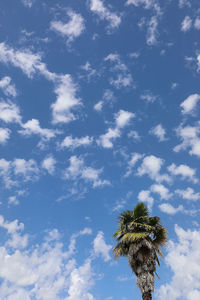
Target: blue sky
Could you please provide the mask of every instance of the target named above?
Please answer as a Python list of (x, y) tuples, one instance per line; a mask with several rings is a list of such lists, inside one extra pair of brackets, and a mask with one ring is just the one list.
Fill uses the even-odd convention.
[(161, 280), (156, 279), (155, 299), (161, 300), (200, 300), (199, 204), (200, 198), (199, 180), (200, 136), (199, 105), (200, 100), (199, 85), (200, 61), (200, 12), (199, 1), (179, 0), (143, 0), (102, 0), (72, 1), (6, 0), (0, 4), (0, 168), (1, 183), (0, 188), (0, 229), (1, 233), (0, 258), (0, 294), (2, 299), (13, 300), (122, 300), (139, 299), (141, 296), (126, 259), (113, 260), (112, 247), (116, 244), (111, 235), (116, 231), (117, 216), (125, 209), (131, 209), (140, 201), (145, 202), (153, 215), (159, 215), (169, 232), (169, 241), (165, 253), (165, 259), (158, 270)]

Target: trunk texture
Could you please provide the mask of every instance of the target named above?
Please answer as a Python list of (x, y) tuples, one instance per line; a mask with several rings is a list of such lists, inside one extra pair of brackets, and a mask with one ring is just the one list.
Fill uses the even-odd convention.
[(151, 292), (145, 292), (147, 293), (143, 293), (142, 296), (143, 300), (152, 300), (152, 297)]

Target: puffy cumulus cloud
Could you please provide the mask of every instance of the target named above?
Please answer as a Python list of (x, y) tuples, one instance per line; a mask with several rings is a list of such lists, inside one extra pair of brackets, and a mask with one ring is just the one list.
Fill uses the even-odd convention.
[(61, 239), (61, 236), (57, 229), (47, 232), (43, 240), (40, 244), (35, 244), (35, 248), (29, 245), (29, 235), (23, 233), (24, 225), (16, 220), (12, 222), (8, 222), (0, 215), (0, 227), (6, 232), (5, 237), (5, 243), (2, 243), (0, 250), (0, 261), (1, 265), (0, 276), (1, 280), (0, 289), (0, 294), (3, 299), (32, 299), (30, 298), (48, 300), (53, 299), (62, 300), (75, 300), (79, 299), (90, 300), (95, 299), (90, 291), (94, 283), (94, 274), (92, 270), (92, 260), (89, 255), (84, 261), (82, 265), (78, 265), (73, 256), (77, 250), (76, 245), (76, 239), (81, 236), (91, 234), (91, 229), (87, 228), (71, 236), (68, 249), (64, 250), (64, 245)]
[(65, 177), (69, 180), (76, 180), (81, 179), (87, 182), (93, 183), (92, 184), (93, 188), (94, 188), (101, 186), (108, 185), (111, 183), (107, 180), (104, 180), (100, 179), (100, 174), (101, 174), (103, 170), (101, 169), (95, 169), (91, 167), (86, 166), (84, 160), (80, 157), (75, 156), (71, 156), (69, 160), (69, 166), (66, 170)]
[(98, 112), (102, 111), (103, 106), (108, 103), (109, 104), (111, 105), (114, 102), (115, 98), (113, 91), (109, 90), (111, 89), (106, 89), (103, 94), (103, 96), (101, 100), (94, 105), (94, 110), (98, 111)]
[(192, 18), (191, 20), (190, 16), (186, 16), (182, 22), (181, 25), (181, 31), (186, 32), (190, 30), (192, 26)]
[(27, 76), (31, 78), (36, 72), (41, 71), (45, 71), (46, 69), (45, 65), (41, 62), (41, 55), (32, 53), (28, 50), (16, 50), (10, 47), (5, 43), (0, 43), (0, 61), (4, 63), (9, 64), (9, 63), (16, 67), (20, 68)]
[(132, 130), (128, 133), (128, 137), (131, 138), (132, 138), (137, 142), (141, 140), (141, 137), (137, 131), (133, 130)]
[(4, 43), (0, 43), (0, 61), (7, 64), (10, 64), (21, 69), (29, 78), (32, 78), (34, 74), (39, 74), (43, 76), (48, 80), (52, 81), (55, 86), (54, 91), (57, 96), (56, 101), (51, 105), (53, 116), (53, 123), (66, 123), (76, 119), (76, 118), (72, 110), (73, 109), (81, 105), (81, 102), (79, 98), (76, 98), (76, 90), (77, 88), (69, 74), (63, 75), (56, 74), (48, 70), (46, 64), (42, 62), (42, 58), (40, 54), (33, 53), (29, 50), (17, 50), (10, 47)]
[(184, 126), (179, 126), (176, 130), (177, 135), (182, 141), (180, 145), (175, 146), (173, 150), (176, 152), (178, 152), (182, 150), (186, 150), (188, 148), (190, 149), (189, 152), (190, 155), (193, 155), (200, 156), (200, 123), (197, 123), (196, 126), (188, 126), (182, 127)]
[(60, 133), (59, 131), (51, 129), (43, 128), (41, 128), (39, 121), (36, 119), (32, 119), (23, 124), (21, 124), (22, 129), (18, 131), (20, 134), (26, 136), (39, 135), (41, 139), (41, 141), (39, 144), (40, 148), (44, 146), (44, 142), (48, 141), (53, 138), (57, 136), (56, 135)]
[(37, 180), (40, 172), (37, 162), (33, 159), (26, 160), (21, 158), (17, 158), (12, 161), (8, 161), (4, 159), (0, 159), (0, 176), (4, 182), (6, 188), (10, 188), (10, 187), (19, 185), (19, 180), (22, 179), (26, 182), (26, 181)]
[(150, 131), (151, 134), (156, 136), (160, 142), (165, 141), (166, 139), (165, 134), (166, 136), (166, 131), (163, 127), (162, 124), (158, 124), (157, 126), (153, 127)]
[(165, 174), (160, 174), (161, 168), (163, 166), (164, 160), (153, 155), (149, 155), (151, 156), (146, 156), (143, 160), (141, 165), (137, 170), (137, 175), (139, 176), (148, 175), (151, 179), (156, 181), (158, 182), (167, 181), (165, 182), (170, 182), (170, 178), (169, 175)]
[(93, 254), (96, 256), (102, 256), (103, 260), (106, 262), (110, 260), (111, 260), (110, 251), (112, 248), (112, 246), (107, 244), (106, 243), (104, 237), (104, 233), (101, 231), (99, 231), (96, 237), (93, 242)]
[(190, 230), (192, 229), (185, 230), (177, 225), (175, 225), (175, 230), (177, 238), (177, 241), (170, 240), (168, 243), (168, 252), (165, 258), (166, 263), (172, 272), (171, 280), (168, 283), (161, 285), (157, 293), (158, 300), (168, 300), (166, 299), (174, 300), (178, 299), (189, 300), (198, 300), (200, 295), (200, 268), (199, 264), (200, 256), (199, 246), (200, 240), (200, 234), (199, 230)]
[(111, 66), (110, 71), (114, 73), (115, 75), (115, 77), (111, 77), (109, 81), (111, 85), (118, 89), (133, 86), (133, 79), (131, 74), (127, 66), (122, 62), (120, 57), (119, 54), (115, 53), (110, 53), (106, 58), (105, 56), (104, 61), (112, 63), (111, 64)]
[(3, 77), (0, 81), (0, 87), (5, 95), (8, 96), (16, 97), (17, 96), (17, 92), (14, 84), (11, 83), (11, 78), (8, 76)]
[(188, 179), (194, 183), (197, 183), (198, 181), (198, 179), (196, 177), (196, 169), (194, 169), (186, 165), (182, 164), (178, 166), (176, 166), (173, 162), (168, 168), (168, 170), (172, 175), (177, 176), (181, 176), (182, 179)]
[(53, 122), (54, 124), (61, 123), (67, 123), (76, 119), (76, 117), (72, 111), (73, 109), (81, 106), (81, 101), (80, 99), (76, 97), (76, 86), (73, 81), (70, 75), (66, 74), (68, 75), (63, 75), (58, 82), (55, 89), (55, 94), (57, 94), (57, 98), (56, 100), (51, 106), (53, 114)]
[(103, 0), (89, 0), (89, 7), (92, 12), (98, 15), (101, 20), (105, 20), (109, 22), (108, 31), (109, 32), (111, 32), (113, 29), (118, 28), (121, 22), (121, 17), (117, 14), (113, 12), (108, 8), (105, 6)]
[(200, 199), (200, 194), (199, 192), (195, 192), (194, 189), (193, 189), (189, 187), (187, 189), (183, 190), (179, 189), (175, 190), (176, 195), (177, 194), (184, 199), (194, 201), (196, 201)]
[(140, 202), (144, 202), (148, 204), (147, 205), (149, 209), (150, 210), (151, 210), (153, 205), (154, 201), (153, 197), (150, 196), (150, 191), (148, 190), (143, 190), (141, 191), (140, 191), (138, 195), (138, 199)]
[(50, 175), (53, 175), (55, 171), (55, 169), (56, 161), (52, 155), (50, 155), (46, 157), (42, 162), (42, 168), (47, 171)]
[(115, 120), (117, 128), (123, 128), (129, 124), (131, 119), (136, 116), (135, 115), (134, 113), (122, 110), (121, 110), (116, 114), (115, 119)]
[(107, 132), (105, 134), (101, 135), (97, 141), (97, 144), (103, 147), (104, 148), (111, 148), (113, 147), (113, 143), (112, 141), (121, 136), (121, 130), (130, 123), (131, 119), (135, 117), (135, 115), (134, 113), (122, 110), (119, 111), (119, 112), (115, 114), (115, 127), (113, 128), (108, 128)]
[(5, 122), (8, 123), (21, 123), (21, 118), (20, 111), (17, 105), (10, 101), (8, 102), (1, 101), (3, 102), (0, 102), (0, 119)]
[(5, 144), (7, 142), (10, 137), (10, 133), (11, 133), (10, 129), (6, 128), (0, 128), (0, 144)]
[(120, 137), (121, 135), (121, 133), (119, 129), (117, 128), (108, 128), (107, 132), (105, 134), (101, 135), (97, 141), (97, 144), (103, 147), (104, 148), (112, 148), (113, 146), (113, 140), (114, 140)]
[(36, 161), (32, 159), (27, 160), (19, 158), (16, 158), (12, 163), (13, 170), (15, 175), (19, 176), (23, 176), (23, 178), (25, 181), (34, 180), (38, 178), (39, 170), (38, 166)]
[(181, 205), (179, 205), (179, 206), (175, 208), (175, 207), (168, 203), (164, 203), (159, 205), (159, 209), (163, 212), (167, 214), (174, 215), (179, 212), (183, 212), (184, 210), (183, 206)]
[(170, 190), (163, 185), (161, 184), (155, 184), (151, 186), (150, 189), (153, 193), (159, 194), (160, 198), (163, 200), (167, 200), (172, 197), (172, 194), (168, 191)]
[(131, 159), (128, 161), (128, 165), (127, 170), (124, 176), (125, 177), (129, 177), (131, 174), (133, 170), (133, 169), (138, 161), (142, 158), (143, 158), (143, 155), (138, 153), (134, 153), (131, 155)]
[(69, 20), (67, 23), (64, 23), (60, 21), (52, 21), (51, 24), (51, 29), (60, 34), (64, 37), (66, 37), (68, 43), (72, 42), (75, 38), (79, 37), (83, 32), (85, 28), (84, 20), (82, 16), (79, 14), (78, 14), (71, 10), (68, 10), (67, 13)]
[(93, 137), (85, 136), (86, 137), (76, 138), (71, 137), (73, 136), (68, 136), (61, 142), (60, 147), (61, 148), (69, 148), (73, 149), (83, 146), (88, 146), (92, 144), (93, 142)]
[(159, 14), (161, 13), (161, 9), (159, 5), (159, 2), (156, 0), (127, 0), (126, 4), (127, 6), (129, 5), (133, 5), (137, 7), (138, 6), (143, 5), (145, 9), (151, 9), (155, 10), (156, 13)]
[(200, 95), (198, 94), (193, 94), (189, 96), (180, 104), (181, 110), (183, 114), (192, 114), (196, 109), (197, 103), (198, 103), (200, 99)]

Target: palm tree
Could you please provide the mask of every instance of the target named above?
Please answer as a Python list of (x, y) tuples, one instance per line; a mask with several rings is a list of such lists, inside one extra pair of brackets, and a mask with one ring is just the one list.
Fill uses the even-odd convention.
[(160, 266), (159, 257), (163, 257), (163, 253), (160, 247), (162, 247), (166, 244), (167, 238), (167, 230), (161, 226), (160, 217), (149, 217), (149, 212), (144, 203), (140, 203), (132, 210), (126, 210), (120, 214), (118, 223), (119, 223), (117, 232), (112, 235), (117, 240), (117, 244), (113, 250), (116, 259), (120, 256), (128, 257), (130, 267), (137, 277), (137, 284), (141, 291), (143, 300), (152, 300), (152, 292), (154, 292), (154, 273), (158, 276), (156, 272), (156, 261)]

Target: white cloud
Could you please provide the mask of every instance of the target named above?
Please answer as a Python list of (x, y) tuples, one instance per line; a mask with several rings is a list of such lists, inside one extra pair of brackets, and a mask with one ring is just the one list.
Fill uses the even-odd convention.
[(190, 0), (179, 0), (179, 7), (182, 8), (186, 6), (190, 7), (191, 5)]
[(199, 265), (200, 257), (199, 245), (200, 241), (200, 234), (199, 230), (190, 230), (192, 229), (185, 230), (177, 225), (175, 225), (175, 230), (178, 240), (174, 241), (170, 240), (168, 244), (168, 252), (165, 260), (172, 272), (171, 280), (167, 283), (162, 285), (161, 286), (158, 291), (157, 294), (159, 300), (174, 300), (178, 299), (189, 300), (198, 300), (200, 295), (200, 269)]
[(150, 210), (151, 210), (154, 202), (154, 200), (150, 195), (150, 191), (146, 190), (143, 190), (139, 192), (138, 196), (138, 200), (141, 202), (147, 203), (147, 205), (149, 209)]
[(0, 43), (0, 61), (7, 64), (10, 63), (16, 67), (19, 67), (27, 76), (31, 78), (34, 73), (39, 70), (42, 66), (41, 60), (41, 56), (38, 54), (34, 54), (32, 53), (28, 50), (15, 50), (11, 48), (4, 43)]
[(115, 124), (116, 124), (114, 128), (108, 128), (107, 132), (103, 135), (102, 134), (96, 142), (104, 148), (111, 148), (113, 147), (113, 143), (112, 140), (116, 140), (115, 139), (120, 137), (121, 135), (121, 129), (128, 125), (133, 117), (135, 117), (135, 114), (127, 111), (121, 110), (119, 112), (115, 114)]
[(46, 65), (41, 60), (41, 55), (32, 53), (28, 50), (16, 50), (11, 48), (4, 43), (0, 43), (0, 61), (6, 63), (10, 63), (14, 66), (20, 68), (30, 79), (37, 73), (43, 75), (46, 79), (54, 82), (55, 86), (54, 92), (57, 96), (56, 102), (51, 105), (53, 116), (53, 123), (67, 123), (71, 121), (76, 119), (76, 117), (72, 111), (75, 108), (81, 106), (81, 100), (76, 97), (77, 88), (69, 74), (63, 75), (59, 75), (51, 72), (47, 69)]
[(104, 237), (104, 233), (101, 231), (99, 231), (96, 237), (93, 242), (93, 254), (96, 256), (102, 256), (102, 257), (104, 260), (106, 262), (110, 260), (111, 260), (110, 251), (112, 248), (112, 246), (107, 244), (106, 243)]
[(36, 119), (32, 119), (23, 124), (21, 124), (22, 129), (18, 131), (21, 134), (25, 136), (30, 136), (34, 134), (39, 135), (44, 143), (44, 141), (47, 141), (57, 136), (55, 135), (60, 132), (57, 131), (52, 129), (42, 128), (41, 129), (40, 124), (38, 120)]
[(103, 101), (101, 101), (97, 102), (94, 106), (94, 110), (99, 111), (101, 111), (103, 106)]
[(135, 114), (134, 113), (122, 110), (121, 110), (115, 115), (115, 119), (117, 128), (122, 128), (128, 125), (130, 121), (134, 116), (135, 118)]
[(103, 106), (107, 103), (112, 104), (114, 102), (115, 98), (113, 91), (109, 90), (111, 89), (106, 89), (103, 94), (103, 96), (101, 100), (94, 105), (94, 109), (97, 111), (102, 111)]
[(168, 203), (164, 203), (159, 205), (159, 209), (163, 212), (167, 214), (174, 215), (179, 212), (183, 212), (184, 210), (182, 205), (180, 205), (176, 208), (170, 204)]
[(127, 0), (126, 5), (131, 5), (131, 4), (137, 7), (137, 6), (142, 5), (143, 5), (145, 9), (153, 9), (158, 13), (156, 14), (160, 14), (160, 7), (158, 3), (158, 1), (154, 0)]
[(128, 137), (131, 138), (132, 138), (136, 141), (140, 141), (141, 137), (138, 133), (137, 131), (133, 130), (132, 130), (128, 133)]
[(91, 145), (93, 141), (93, 137), (85, 136), (86, 137), (76, 138), (71, 137), (73, 136), (68, 136), (61, 142), (60, 147), (63, 148), (69, 148), (73, 149), (83, 146), (87, 146)]
[(66, 176), (66, 179), (71, 180), (83, 179), (85, 182), (89, 182), (92, 183), (93, 188), (94, 188), (101, 186), (108, 185), (111, 183), (107, 180), (104, 180), (100, 179), (100, 174), (101, 174), (103, 170), (101, 169), (95, 169), (91, 167), (86, 166), (83, 159), (79, 157), (75, 156), (71, 156), (69, 160), (69, 167), (67, 168), (65, 176)]
[(176, 193), (184, 199), (194, 201), (196, 201), (200, 199), (200, 195), (199, 191), (198, 193), (194, 193), (196, 192), (191, 188), (189, 187), (185, 190), (181, 190), (179, 189), (175, 190), (175, 194)]
[(115, 13), (111, 12), (109, 8), (105, 7), (104, 2), (101, 0), (89, 0), (89, 3), (90, 9), (92, 12), (97, 14), (101, 20), (105, 20), (109, 22), (108, 30), (110, 31), (116, 28), (118, 28), (121, 22), (121, 17)]
[(82, 265), (78, 266), (76, 261), (73, 257), (76, 251), (76, 239), (81, 235), (91, 234), (91, 229), (87, 228), (72, 236), (67, 250), (64, 250), (65, 245), (61, 240), (61, 236), (57, 229), (47, 232), (42, 242), (32, 247), (32, 242), (29, 246), (29, 235), (23, 233), (24, 225), (16, 220), (12, 222), (8, 222), (0, 215), (0, 228), (7, 230), (6, 242), (1, 244), (0, 253), (0, 261), (1, 265), (0, 276), (1, 277), (0, 292), (2, 299), (10, 299), (14, 300), (25, 299), (38, 299), (49, 300), (51, 299), (62, 300), (66, 299), (71, 300), (83, 299), (84, 300), (95, 300), (90, 291), (94, 283), (94, 275), (92, 268), (90, 257), (85, 259)]
[(24, 5), (25, 6), (29, 8), (31, 8), (33, 4), (33, 0), (21, 0), (21, 1)]
[(31, 159), (27, 160), (19, 158), (15, 159), (14, 160), (12, 163), (12, 165), (14, 172), (14, 174), (17, 175), (23, 176), (23, 177), (25, 181), (34, 180), (38, 178), (39, 170), (39, 169), (35, 160)]
[(158, 125), (151, 129), (150, 132), (152, 134), (156, 136), (160, 142), (165, 141), (166, 139), (165, 134), (166, 136), (166, 131), (163, 127), (162, 124), (158, 124)]
[(181, 25), (181, 31), (186, 32), (190, 30), (192, 26), (192, 19), (188, 16), (186, 16), (182, 22)]
[(139, 176), (148, 175), (151, 179), (156, 181), (158, 182), (167, 181), (165, 182), (170, 182), (170, 177), (166, 174), (160, 174), (160, 171), (162, 166), (164, 162), (164, 160), (153, 155), (149, 155), (151, 156), (146, 156), (143, 160), (142, 164), (141, 165), (137, 170), (137, 175)]
[(131, 74), (127, 66), (122, 62), (120, 57), (119, 54), (115, 53), (110, 53), (106, 58), (105, 56), (104, 61), (109, 61), (112, 65), (111, 69), (109, 70), (115, 74), (115, 78), (111, 77), (109, 81), (111, 85), (115, 86), (116, 89), (125, 88), (131, 86), (133, 86), (133, 79)]
[(101, 135), (97, 141), (98, 145), (102, 146), (104, 148), (111, 148), (113, 147), (113, 143), (112, 140), (116, 140), (115, 139), (120, 137), (121, 135), (121, 134), (118, 128), (108, 128), (107, 132), (103, 135)]
[(188, 148), (190, 148), (189, 154), (192, 155), (200, 156), (200, 136), (199, 138), (200, 130), (200, 123), (196, 123), (198, 124), (195, 126), (189, 126), (181, 127), (183, 126), (178, 127), (176, 131), (177, 135), (181, 138), (182, 141), (180, 145), (175, 146), (173, 150), (176, 152), (178, 152), (181, 150), (185, 150)]
[(54, 124), (59, 123), (67, 123), (76, 119), (76, 117), (72, 111), (73, 109), (78, 107), (82, 104), (80, 99), (76, 97), (76, 86), (73, 81), (70, 75), (65, 75), (60, 78), (60, 79), (55, 89), (55, 93), (56, 93), (58, 97), (57, 96), (56, 102), (51, 105), (53, 114), (53, 122)]
[(1, 103), (0, 101), (0, 119), (7, 123), (15, 122), (16, 123), (21, 123), (21, 117), (19, 108), (14, 103), (10, 102), (10, 101), (6, 103), (7, 102), (2, 101)]
[(140, 97), (143, 101), (144, 100), (150, 103), (151, 102), (152, 103), (158, 99), (158, 96), (154, 95), (149, 91), (145, 91), (143, 94), (142, 93)]
[(188, 179), (193, 182), (196, 183), (198, 182), (198, 179), (196, 177), (196, 170), (189, 167), (189, 166), (182, 164), (178, 166), (177, 166), (173, 163), (168, 167), (168, 171), (173, 175), (177, 176), (181, 176), (182, 179)]
[(151, 191), (151, 192), (159, 194), (159, 195), (162, 200), (164, 199), (165, 200), (169, 200), (167, 199), (171, 198), (172, 194), (170, 192), (169, 194), (169, 189), (164, 186), (165, 185), (159, 184), (156, 184), (152, 185), (150, 189)]
[(50, 175), (53, 175), (55, 171), (55, 167), (56, 161), (52, 155), (50, 155), (46, 157), (42, 162), (42, 168), (46, 170)]
[(148, 45), (150, 46), (155, 45), (157, 44), (158, 30), (158, 20), (157, 16), (152, 16), (148, 24), (146, 25), (148, 26), (147, 29), (147, 40), (146, 40)]
[(6, 128), (0, 128), (0, 144), (5, 144), (10, 137), (10, 133), (11, 133), (10, 129)]
[(200, 95), (198, 94), (193, 94), (189, 96), (180, 104), (180, 105), (183, 114), (192, 114), (196, 108), (197, 104), (198, 103), (200, 99)]
[[(81, 65), (80, 68), (81, 69), (86, 72), (86, 77), (89, 82), (91, 78), (95, 76), (96, 76), (100, 75), (96, 72), (98, 71), (92, 68), (90, 63), (88, 61), (84, 64), (86, 65)], [(85, 74), (84, 76), (80, 76), (80, 78), (85, 78)]]
[(17, 94), (16, 89), (14, 84), (11, 84), (11, 78), (8, 76), (3, 77), (0, 81), (0, 87), (3, 91), (6, 96), (9, 96), (16, 97)]
[(200, 30), (200, 18), (198, 17), (197, 17), (194, 22), (194, 25), (195, 29)]
[(128, 163), (127, 171), (126, 172), (124, 176), (125, 177), (129, 177), (132, 172), (135, 165), (143, 156), (142, 154), (137, 153), (133, 153), (131, 156), (131, 158), (129, 162)]
[(84, 21), (83, 17), (79, 14), (78, 14), (71, 10), (68, 10), (67, 13), (69, 20), (67, 23), (64, 23), (60, 21), (52, 21), (51, 24), (51, 29), (60, 34), (64, 37), (67, 37), (68, 41), (68, 43), (73, 41), (73, 40), (81, 35), (85, 29)]

